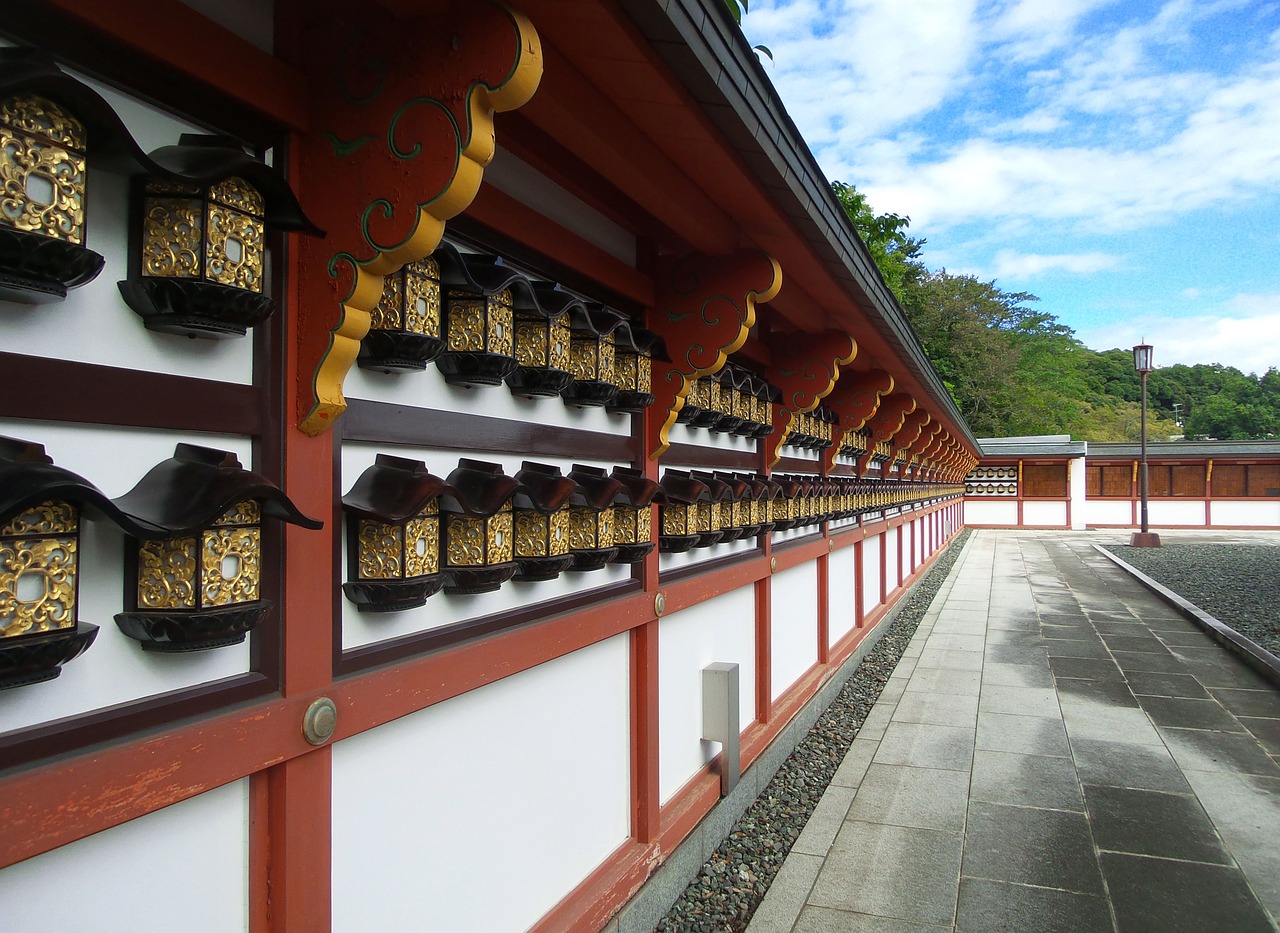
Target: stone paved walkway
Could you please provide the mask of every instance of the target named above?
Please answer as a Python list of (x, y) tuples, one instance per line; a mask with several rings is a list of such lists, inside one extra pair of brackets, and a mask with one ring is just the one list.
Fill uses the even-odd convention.
[(1276, 930), (1280, 900), (1280, 693), (1095, 551), (1091, 544), (1121, 541), (1115, 534), (983, 530), (973, 536), (749, 927), (749, 933), (844, 931), (946, 931), (1232, 933)]

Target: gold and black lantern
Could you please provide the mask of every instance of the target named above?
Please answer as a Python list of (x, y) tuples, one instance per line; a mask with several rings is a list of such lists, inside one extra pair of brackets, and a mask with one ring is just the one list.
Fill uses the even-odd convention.
[(742, 425), (742, 406), (739, 385), (747, 376), (732, 365), (727, 365), (714, 377), (719, 386), (712, 389), (718, 400), (716, 407), (720, 414), (716, 421), (707, 427), (711, 430), (718, 433), (732, 433)]
[(540, 283), (534, 292), (540, 300), (535, 303), (523, 303), (515, 309), (514, 353), (519, 366), (505, 379), (512, 394), (533, 398), (558, 396), (572, 383), (574, 376), (570, 368), (571, 332), (569, 325), (570, 309), (581, 304), (556, 286)]
[(575, 464), (568, 475), (578, 485), (570, 497), (570, 546), (574, 559), (572, 570), (587, 571), (599, 569), (614, 559), (618, 552), (614, 542), (614, 501), (624, 485), (601, 468)]
[(712, 379), (708, 376), (700, 376), (691, 381), (682, 407), (677, 416), (677, 422), (694, 426), (695, 422), (704, 421), (704, 414), (710, 410), (711, 388)]
[(406, 263), (398, 270), (383, 277), (383, 294), (370, 316), (370, 329), (361, 342), (358, 365), (363, 368), (386, 373), (421, 371), (443, 351), (445, 343), (441, 333), (442, 297), (439, 262), (434, 256)]
[(519, 366), (514, 354), (514, 314), (512, 293), (508, 287), (488, 293), (449, 286), (445, 291), (444, 330), (446, 347), (437, 360), (437, 366), (449, 384), (467, 387), (498, 385)]
[(699, 471), (692, 471), (692, 477), (707, 486), (707, 493), (698, 499), (697, 508), (697, 526), (698, 538), (695, 547), (705, 547), (737, 538), (728, 527), (731, 516), (732, 488), (709, 472)]
[(34, 94), (19, 94), (0, 100), (0, 298), (30, 304), (40, 304), (64, 299), (68, 290), (91, 282), (103, 268), (103, 257), (85, 247), (85, 218), (87, 130), (82, 122), (56, 102)]
[(618, 412), (639, 413), (652, 404), (655, 397), (652, 391), (652, 366), (654, 359), (670, 362), (663, 340), (652, 332), (637, 325), (629, 323), (616, 331), (614, 370), (614, 377), (618, 390), (616, 395), (607, 402), (608, 410)]
[(424, 462), (379, 454), (374, 464), (364, 471), (342, 500), (347, 517), (348, 580), (343, 586), (344, 595), (363, 612), (385, 612), (416, 608), (441, 589), (445, 582), (440, 553), (440, 523), (439, 496), (452, 490), (444, 480), (429, 473)]
[(617, 396), (618, 388), (615, 363), (617, 339), (616, 332), (627, 324), (627, 318), (619, 312), (597, 305), (570, 311), (571, 344), (569, 365), (574, 380), (562, 393), (567, 403), (584, 407), (602, 407)]
[(58, 677), (62, 666), (87, 650), (96, 638), (98, 627), (78, 620), (79, 559), (82, 512), (87, 509), (133, 531), (138, 527), (94, 486), (76, 474), (54, 465), (40, 444), (0, 436), (0, 689), (41, 682)]
[(774, 504), (774, 531), (787, 531), (802, 525), (804, 485), (796, 476), (782, 476), (777, 479), (782, 491)]
[(690, 418), (688, 423), (693, 427), (708, 429), (714, 428), (725, 415), (726, 403), (728, 399), (728, 394), (722, 382), (723, 370), (705, 377), (703, 387), (700, 393), (701, 410)]
[(441, 495), (440, 506), (445, 522), (442, 541), (447, 575), (445, 592), (452, 594), (475, 594), (495, 591), (515, 574), (518, 568), (514, 560), (515, 537), (512, 499), (520, 485), (518, 480), (503, 473), (500, 464), (463, 458), (446, 479), (452, 490)]
[(132, 490), (114, 501), (121, 511), (138, 523), (157, 530), (135, 540), (126, 579), (126, 598), (130, 608), (114, 617), (119, 628), (149, 651), (186, 652), (240, 643), (273, 606), (262, 594), (263, 546), (261, 524), (265, 515), (312, 529), (323, 527), (321, 522), (306, 518), (271, 481), (243, 468), (233, 453), (178, 443), (173, 457), (153, 467)]
[(562, 474), (558, 467), (525, 461), (515, 477), (520, 485), (513, 498), (514, 558), (518, 568), (514, 578), (518, 581), (531, 582), (553, 579), (573, 565), (574, 557), (570, 550), (570, 497), (577, 487), (576, 481)]
[(760, 500), (761, 534), (769, 534), (777, 527), (777, 523), (783, 516), (785, 508), (785, 491), (781, 483), (769, 477), (758, 477), (763, 481), (765, 488), (764, 492)]
[(687, 551), (695, 546), (699, 539), (698, 527), (699, 523), (698, 508), (701, 500), (710, 501), (710, 491), (706, 484), (696, 479), (687, 471), (666, 469), (660, 481), (665, 498), (660, 509), (660, 526), (659, 549), (665, 553), (678, 553)]
[(727, 494), (720, 504), (722, 537), (721, 542), (738, 540), (754, 534), (751, 515), (752, 487), (749, 482), (731, 473), (717, 471), (711, 475), (727, 488)]
[(666, 502), (666, 493), (656, 481), (646, 478), (641, 470), (627, 467), (615, 467), (611, 475), (621, 486), (614, 499), (613, 512), (613, 543), (618, 552), (613, 559), (614, 563), (636, 563), (648, 555), (654, 548), (652, 521), (652, 505), (656, 502), (660, 504)]

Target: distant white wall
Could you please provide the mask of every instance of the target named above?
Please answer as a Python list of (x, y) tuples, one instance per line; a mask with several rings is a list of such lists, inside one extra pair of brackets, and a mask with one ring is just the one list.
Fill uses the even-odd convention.
[(883, 545), (883, 537), (878, 535), (865, 539), (862, 543), (862, 569), (863, 591), (862, 610), (864, 618), (880, 603), (880, 581), (881, 553)]
[(1216, 501), (1211, 504), (1211, 520), (1215, 526), (1242, 527), (1280, 527), (1280, 500), (1268, 499), (1252, 501)]
[(0, 870), (0, 928), (13, 933), (103, 933), (108, 930), (135, 933), (225, 933), (248, 930), (248, 782), (245, 778)]
[(1063, 501), (1044, 501), (1028, 500), (1023, 503), (1023, 525), (1030, 526), (1067, 527), (1067, 503)]
[(856, 581), (855, 576), (859, 569), (855, 561), (855, 547), (846, 547), (831, 552), (829, 560), (828, 587), (828, 641), (831, 646), (855, 628), (856, 616)]
[(1112, 500), (1090, 499), (1085, 502), (1085, 516), (1088, 525), (1129, 525), (1133, 523), (1134, 512), (1131, 502), (1127, 500)]
[(1149, 500), (1148, 509), (1149, 525), (1186, 525), (1203, 526), (1206, 522), (1205, 504), (1204, 500), (1179, 501), (1175, 500)]
[(899, 537), (902, 527), (888, 529), (882, 536), (885, 562), (885, 581), (887, 594), (892, 592), (898, 587), (899, 555)]
[(1080, 530), (1086, 528), (1085, 507), (1087, 492), (1087, 478), (1086, 461), (1084, 457), (1074, 457), (1069, 462), (1068, 476), (1069, 486), (1069, 496), (1072, 502), (1071, 521), (1071, 529)]
[(1006, 500), (966, 498), (963, 505), (963, 522), (970, 525), (1017, 526), (1017, 501), (1012, 499)]
[(440, 930), (455, 933), (526, 929), (602, 862), (629, 834), (629, 759), (628, 636), (620, 635), (340, 742), (333, 747), (333, 930), (340, 933)]

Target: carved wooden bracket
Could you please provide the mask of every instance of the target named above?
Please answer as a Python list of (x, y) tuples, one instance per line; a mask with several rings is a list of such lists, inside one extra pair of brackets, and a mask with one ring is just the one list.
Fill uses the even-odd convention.
[(781, 268), (772, 257), (757, 251), (743, 251), (728, 257), (692, 256), (660, 264), (657, 276), (656, 306), (650, 316), (649, 327), (664, 339), (671, 363), (654, 360), (652, 386), (655, 401), (646, 414), (646, 447), (650, 459), (658, 459), (669, 447), (668, 434), (695, 378), (719, 372), (729, 355), (741, 347), (756, 319), (755, 304), (771, 301), (781, 287)]
[(914, 474), (917, 478), (928, 465), (924, 454), (932, 445), (932, 438), (942, 430), (941, 424), (931, 418), (922, 428), (916, 439), (906, 447), (908, 462), (915, 464)]
[(914, 452), (913, 445), (919, 440), (922, 433), (932, 420), (932, 416), (926, 411), (919, 407), (904, 416), (902, 427), (894, 435), (890, 441), (890, 445), (894, 459), (903, 461), (905, 466)]
[(495, 151), (493, 113), (518, 108), (531, 98), (541, 80), (543, 61), (538, 35), (527, 18), (493, 0), (460, 3), (425, 3), (400, 19), (376, 3), (354, 6), (328, 0), (309, 13), (302, 44), (312, 98), (311, 132), (304, 137), (300, 151), (303, 206), (328, 235), (327, 240), (300, 243), (302, 276), (297, 305), (297, 413), (299, 430), (314, 436), (328, 429), (347, 406), (341, 389), (370, 325), (370, 314), (381, 296), (383, 277), (434, 252), (447, 222), (470, 206)]
[(781, 398), (773, 407), (774, 432), (764, 440), (765, 464), (771, 468), (780, 459), (779, 451), (796, 414), (813, 411), (832, 390), (839, 378), (839, 367), (853, 361), (857, 353), (857, 343), (845, 332), (832, 330), (815, 334), (799, 332), (788, 335), (779, 341), (774, 351), (774, 359), (779, 361), (765, 373), (768, 381), (780, 390)]
[[(907, 414), (915, 411), (916, 405), (915, 399), (905, 393), (894, 393), (883, 399), (875, 415), (869, 420), (867, 427), (870, 433), (870, 447), (882, 442), (889, 442), (902, 427)], [(868, 450), (858, 461), (858, 474), (864, 473), (871, 461), (874, 450)]]
[(880, 406), (882, 397), (892, 392), (895, 384), (894, 377), (884, 370), (873, 370), (866, 372), (843, 372), (825, 403), (838, 415), (838, 422), (833, 427), (833, 444), (824, 454), (824, 471), (830, 470), (847, 434), (862, 428)]

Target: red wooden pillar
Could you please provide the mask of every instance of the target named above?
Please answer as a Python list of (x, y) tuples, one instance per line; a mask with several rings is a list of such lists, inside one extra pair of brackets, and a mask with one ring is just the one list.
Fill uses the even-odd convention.
[(855, 627), (861, 628), (864, 623), (863, 603), (864, 599), (864, 580), (865, 576), (863, 564), (863, 554), (864, 544), (863, 540), (859, 540), (853, 544), (854, 554), (854, 609)]

